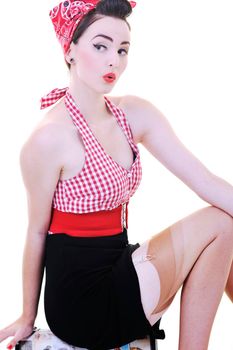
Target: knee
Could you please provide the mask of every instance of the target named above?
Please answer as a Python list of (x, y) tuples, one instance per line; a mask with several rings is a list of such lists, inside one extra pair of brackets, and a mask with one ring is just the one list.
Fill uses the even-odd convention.
[(225, 237), (227, 235), (233, 242), (233, 217), (228, 214), (222, 210), (218, 208), (212, 206), (207, 208), (206, 208), (211, 216), (211, 218), (215, 224), (217, 234), (220, 235), (224, 234)]

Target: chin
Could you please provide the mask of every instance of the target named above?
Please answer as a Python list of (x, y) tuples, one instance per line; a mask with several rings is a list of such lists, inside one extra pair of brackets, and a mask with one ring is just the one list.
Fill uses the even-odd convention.
[(114, 86), (110, 86), (112, 87), (107, 87), (105, 88), (103, 93), (105, 93), (103, 94), (109, 93), (113, 90)]
[(98, 93), (101, 94), (105, 94), (109, 93), (113, 90), (114, 86), (114, 85), (108, 85), (104, 86), (104, 87), (102, 86), (101, 88), (94, 90)]

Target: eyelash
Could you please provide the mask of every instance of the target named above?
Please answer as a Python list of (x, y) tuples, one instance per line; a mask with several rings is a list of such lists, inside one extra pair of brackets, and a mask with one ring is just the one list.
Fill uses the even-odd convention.
[[(108, 48), (104, 45), (100, 44), (93, 44), (94, 47), (99, 51), (101, 51), (99, 49), (100, 47), (104, 47), (106, 49)], [(127, 55), (128, 53), (129, 52), (125, 49), (120, 49), (119, 48), (118, 53), (123, 52)]]
[(120, 51), (121, 51), (125, 53), (127, 56), (128, 52), (126, 49), (119, 49), (118, 53)]

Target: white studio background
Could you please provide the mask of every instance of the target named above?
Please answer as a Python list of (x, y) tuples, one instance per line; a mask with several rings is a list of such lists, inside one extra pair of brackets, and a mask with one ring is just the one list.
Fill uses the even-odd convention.
[[(232, 150), (233, 146), (233, 106), (232, 101), (233, 85), (233, 43), (232, 0), (198, 0), (194, 1), (180, 0), (139, 0), (130, 21), (132, 26), (132, 44), (129, 60), (129, 67), (112, 93), (117, 95), (130, 94), (138, 95), (150, 100), (165, 114), (183, 143), (212, 171), (233, 184)], [(1, 21), (1, 108), (2, 112), (0, 133), (1, 147), (1, 204), (0, 265), (1, 286), (0, 293), (0, 328), (4, 327), (15, 320), (20, 314), (22, 303), (21, 271), (22, 255), (27, 224), (27, 213), (26, 198), (19, 167), (19, 153), (23, 143), (42, 116), (44, 112), (39, 111), (39, 98), (53, 88), (67, 86), (68, 76), (59, 45), (56, 40), (48, 15), (49, 10), (57, 3), (51, 0), (34, 2), (27, 0), (21, 2), (13, 0), (2, 6), (3, 15)], [(129, 218), (129, 237), (132, 242), (142, 242), (153, 234), (197, 209), (207, 205), (141, 147), (144, 175), (140, 188), (131, 202)], [(233, 350), (232, 326), (233, 322), (233, 308), (228, 299), (224, 296), (216, 317), (210, 342), (209, 350), (225, 349)], [(162, 320), (162, 327), (166, 330), (167, 339), (159, 343), (159, 349), (177, 349), (179, 317), (179, 294), (173, 304)], [(43, 312), (43, 289), (36, 324), (40, 328), (47, 327)], [(7, 342), (2, 342), (0, 349), (4, 349)]]

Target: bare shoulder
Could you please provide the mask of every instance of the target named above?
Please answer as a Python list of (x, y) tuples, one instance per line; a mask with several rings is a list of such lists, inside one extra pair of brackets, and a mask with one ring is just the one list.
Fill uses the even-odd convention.
[(59, 141), (60, 127), (54, 123), (49, 122), (45, 123), (46, 122), (38, 124), (35, 129), (34, 129), (29, 137), (24, 144), (21, 151), (21, 157), (26, 158), (38, 156), (45, 157), (43, 156), (49, 157), (52, 151), (59, 145)]
[(56, 126), (49, 123), (47, 124), (39, 125), (34, 129), (29, 137), (24, 144), (21, 151), (21, 157), (27, 158), (31, 156), (32, 157), (41, 155), (42, 156), (47, 155), (48, 157), (52, 150), (56, 148), (56, 145), (58, 145), (58, 138), (54, 136), (60, 133), (56, 133), (57, 126), (56, 128)]
[(69, 124), (69, 119), (66, 120), (62, 111), (60, 107), (58, 107), (53, 109), (46, 113), (39, 124), (34, 129), (29, 137), (24, 144), (21, 151), (20, 157), (22, 165), (39, 162), (49, 162), (52, 166), (56, 161), (58, 166), (60, 159), (62, 158), (57, 155), (61, 155), (64, 141), (64, 139), (70, 137), (68, 136), (73, 127), (72, 123)]
[(147, 131), (150, 127), (152, 123), (155, 124), (160, 122), (162, 118), (164, 118), (162, 114), (156, 106), (149, 101), (143, 98), (133, 95), (127, 95), (119, 97), (111, 97), (112, 102), (116, 105), (123, 110), (128, 120), (133, 133), (135, 139), (137, 143), (142, 141), (143, 136)]

